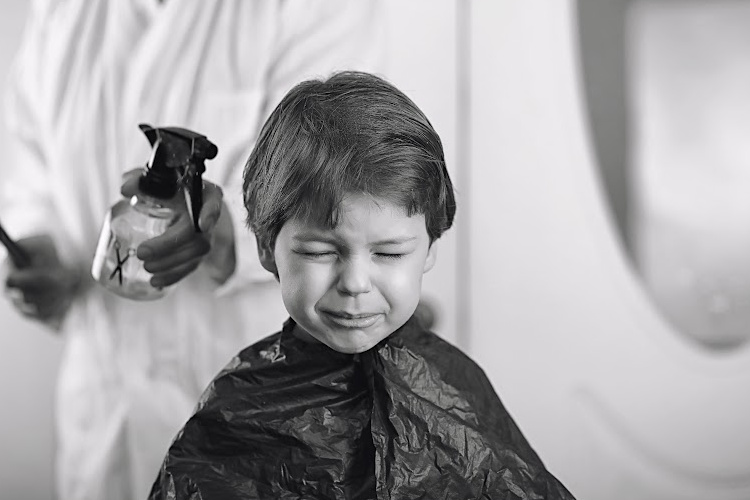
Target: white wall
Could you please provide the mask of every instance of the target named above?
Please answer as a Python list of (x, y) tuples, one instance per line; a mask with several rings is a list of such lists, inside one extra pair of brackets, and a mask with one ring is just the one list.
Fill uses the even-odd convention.
[[(412, 99), (426, 114), (442, 139), (449, 171), (458, 193), (456, 226), (460, 225), (465, 215), (463, 208), (463, 192), (460, 173), (467, 166), (458, 164), (459, 159), (457, 143), (457, 61), (459, 56), (457, 50), (457, 5), (455, 0), (386, 0), (389, 33), (388, 41), (389, 65), (386, 76)], [(458, 244), (458, 231), (455, 226), (438, 241), (438, 256), (436, 265), (425, 277), (423, 284), (424, 297), (435, 306), (437, 317), (436, 330), (450, 340), (464, 346), (468, 341), (468, 332), (458, 324), (457, 298), (458, 281), (462, 278), (457, 274)]]
[[(581, 500), (747, 500), (750, 496), (750, 397), (750, 345), (719, 354), (695, 343), (665, 321), (654, 303), (649, 300), (620, 243), (598, 177), (591, 128), (584, 111), (574, 0), (535, 0), (511, 1), (479, 0), (472, 3), (471, 129), (472, 175), (470, 189), (471, 230), (472, 354), (488, 373), (505, 404), (551, 471)], [(653, 2), (672, 6), (681, 2)]]

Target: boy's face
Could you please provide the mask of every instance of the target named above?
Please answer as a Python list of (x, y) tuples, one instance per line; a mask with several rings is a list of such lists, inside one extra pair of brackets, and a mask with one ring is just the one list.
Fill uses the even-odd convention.
[(404, 324), (415, 311), (420, 298), (422, 275), (433, 266), (436, 254), (435, 246), (430, 244), (423, 213), (407, 217), (405, 210), (387, 201), (357, 194), (345, 198), (339, 209), (339, 224), (333, 229), (317, 226), (305, 220), (293, 219), (286, 222), (277, 236), (273, 250), (260, 248), (261, 260), (265, 268), (278, 274), (284, 303), (294, 321), (314, 338), (339, 352), (356, 353), (368, 350)]

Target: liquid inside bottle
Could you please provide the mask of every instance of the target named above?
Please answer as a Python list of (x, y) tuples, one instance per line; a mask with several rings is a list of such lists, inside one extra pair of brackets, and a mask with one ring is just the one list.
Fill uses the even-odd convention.
[(164, 233), (174, 218), (175, 212), (171, 207), (165, 206), (161, 200), (145, 196), (134, 196), (129, 200), (123, 200), (114, 205), (105, 217), (92, 267), (92, 275), (96, 281), (109, 290), (121, 296), (136, 300), (153, 300), (163, 297), (170, 289), (153, 287), (150, 283), (152, 274), (144, 269), (143, 262), (136, 255), (136, 249), (143, 242)]

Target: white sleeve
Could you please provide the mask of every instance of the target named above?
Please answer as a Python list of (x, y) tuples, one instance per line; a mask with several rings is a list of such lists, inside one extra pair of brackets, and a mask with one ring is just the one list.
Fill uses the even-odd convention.
[(0, 165), (0, 220), (7, 231), (14, 239), (51, 231), (50, 222), (50, 190), (44, 142), (45, 133), (41, 118), (42, 106), (40, 83), (37, 69), (40, 63), (40, 37), (44, 35), (41, 26), (42, 15), (39, 9), (30, 8), (21, 45), (9, 72), (4, 100), (5, 117), (8, 133), (6, 137), (7, 153)]
[[(265, 94), (259, 116), (264, 121), (282, 98), (294, 85), (310, 78), (325, 78), (335, 71), (348, 70), (359, 70), (379, 73), (384, 65), (385, 51), (385, 32), (383, 20), (382, 3), (375, 0), (291, 0), (281, 2), (275, 41), (268, 71), (265, 77)], [(242, 169), (224, 186), (225, 200), (231, 214), (234, 228), (236, 257), (236, 268), (234, 274), (216, 292), (220, 294), (228, 293), (254, 282), (274, 280), (272, 274), (262, 268), (258, 260), (255, 237), (247, 227), (245, 221), (246, 214), (242, 197)]]

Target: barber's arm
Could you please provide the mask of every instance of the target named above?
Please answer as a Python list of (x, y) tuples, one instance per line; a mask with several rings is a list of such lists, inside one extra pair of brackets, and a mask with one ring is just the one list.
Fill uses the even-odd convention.
[(0, 256), (0, 282), (4, 288), (4, 295), (21, 314), (57, 329), (78, 294), (82, 270), (61, 258), (55, 239), (55, 228), (59, 227), (56, 211), (51, 209), (51, 190), (48, 166), (51, 159), (47, 153), (47, 144), (41, 135), (43, 106), (40, 87), (42, 80), (38, 72), (37, 57), (44, 35), (43, 26), (30, 21), (26, 27), (19, 51), (10, 69), (4, 104), (4, 116), (7, 127), (7, 161), (0, 163), (0, 216), (8, 233), (30, 257), (29, 265), (16, 267), (10, 259)]

